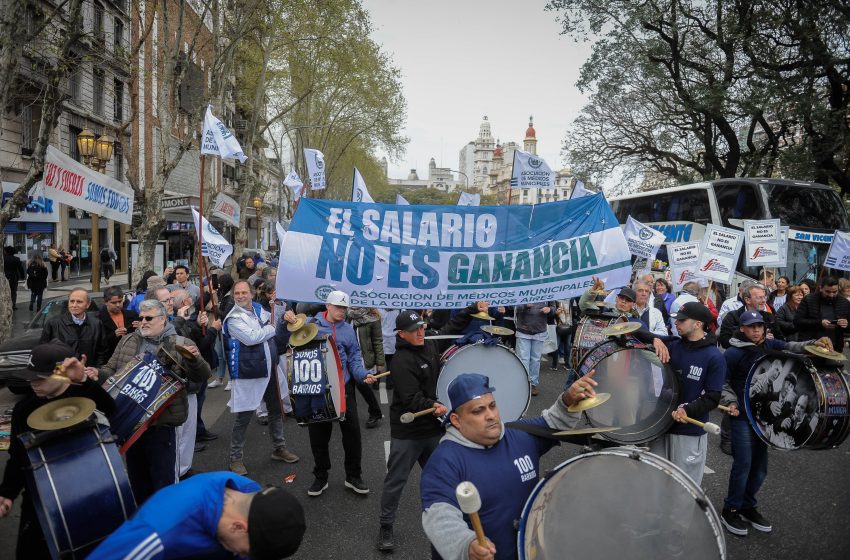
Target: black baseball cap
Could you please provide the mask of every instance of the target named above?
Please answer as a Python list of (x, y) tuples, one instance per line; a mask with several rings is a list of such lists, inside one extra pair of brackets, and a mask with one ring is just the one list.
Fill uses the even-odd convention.
[(677, 313), (670, 315), (677, 320), (691, 319), (701, 321), (704, 326), (710, 325), (714, 319), (710, 311), (706, 306), (699, 302), (688, 302), (680, 307)]
[(633, 289), (628, 287), (623, 287), (616, 296), (620, 297), (624, 297), (632, 302), (636, 302), (636, 293)]
[(250, 557), (255, 560), (275, 560), (293, 555), (299, 549), (306, 527), (306, 522), (303, 507), (293, 495), (279, 487), (269, 487), (255, 494), (251, 502), (248, 515), (248, 525)]
[(396, 331), (412, 331), (416, 330), (420, 327), (426, 324), (419, 314), (414, 311), (402, 310), (396, 318)]
[(37, 345), (33, 348), (27, 365), (25, 369), (18, 370), (8, 375), (8, 377), (21, 381), (32, 381), (36, 379), (49, 377), (53, 372), (57, 365), (61, 364), (65, 359), (75, 357), (75, 352), (69, 345), (57, 339), (54, 339), (49, 342)]

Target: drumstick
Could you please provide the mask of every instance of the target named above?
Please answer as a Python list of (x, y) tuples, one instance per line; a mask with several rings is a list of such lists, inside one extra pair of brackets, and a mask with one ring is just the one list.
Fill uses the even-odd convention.
[(469, 481), (464, 481), (459, 484), (456, 489), (456, 497), (461, 511), (469, 516), (473, 526), (478, 542), (482, 547), (486, 546), (485, 536), (478, 512), (481, 507), (481, 499), (477, 489), (473, 483)]
[(436, 406), (413, 413), (411, 412), (407, 412), (401, 415), (400, 419), (401, 423), (405, 424), (413, 422), (414, 419), (428, 414), (432, 414), (436, 410)]
[(731, 413), (731, 411), (730, 407), (723, 405), (718, 405), (717, 408), (722, 411), (726, 413)]
[(711, 422), (702, 422), (691, 418), (687, 416), (683, 416), (685, 421), (691, 423), (700, 427), (704, 429), (708, 433), (715, 435), (719, 435), (721, 431), (720, 426)]
[(378, 379), (385, 377), (391, 374), (391, 372), (389, 371), (378, 374), (373, 374), (373, 378)]

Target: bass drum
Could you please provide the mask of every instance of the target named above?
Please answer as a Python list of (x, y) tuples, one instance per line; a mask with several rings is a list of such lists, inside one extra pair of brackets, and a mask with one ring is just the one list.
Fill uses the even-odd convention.
[(453, 346), (444, 352), (441, 359), (442, 367), (437, 382), (437, 399), (452, 411), (452, 406), (448, 397), (448, 385), (462, 373), (477, 373), (489, 377), (491, 386), (495, 388), (495, 395), (503, 422), (518, 420), (524, 415), (529, 406), (531, 390), (530, 380), (526, 368), (513, 351), (502, 345), (491, 346), (479, 343), (462, 346)]
[(747, 417), (756, 434), (762, 441), (775, 448), (788, 450), (801, 448), (824, 449), (836, 447), (844, 441), (850, 432), (850, 414), (848, 410), (848, 397), (850, 393), (847, 376), (840, 367), (826, 360), (813, 360), (808, 357), (788, 354), (783, 356), (765, 355), (752, 366), (746, 381), (744, 393)]
[(699, 486), (674, 464), (653, 454), (629, 448), (613, 448), (603, 451), (579, 455), (561, 464), (537, 484), (524, 506), (518, 536), (518, 555), (521, 560), (542, 560), (563, 558), (637, 560), (657, 558), (722, 559), (726, 557), (725, 542), (718, 514)]
[(651, 347), (629, 337), (620, 337), (597, 345), (582, 359), (577, 370), (578, 376), (583, 376), (595, 369), (596, 392), (611, 393), (611, 399), (603, 405), (584, 411), (592, 427), (621, 427), (617, 430), (598, 434), (607, 439), (625, 445), (646, 443), (665, 433), (673, 424), (672, 413), (678, 405), (680, 392), (678, 377), (668, 365), (661, 362)]
[(287, 379), (294, 413), (298, 424), (303, 426), (311, 424), (340, 420), (344, 420), (346, 411), (344, 373), (333, 336), (319, 336), (304, 345), (291, 348), (288, 354), (289, 364)]
[(606, 337), (602, 334), (602, 330), (606, 327), (617, 322), (618, 318), (598, 316), (587, 316), (582, 318), (577, 327), (570, 352), (570, 367), (574, 370), (578, 370), (579, 364), (584, 356), (596, 345), (606, 340)]

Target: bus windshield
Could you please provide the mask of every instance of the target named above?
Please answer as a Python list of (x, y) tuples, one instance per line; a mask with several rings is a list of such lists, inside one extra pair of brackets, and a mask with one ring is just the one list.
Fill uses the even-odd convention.
[(767, 197), (769, 212), (773, 218), (779, 218), (783, 224), (795, 229), (799, 228), (828, 231), (833, 231), (839, 229), (849, 229), (848, 216), (840, 198), (834, 191), (820, 188), (807, 188), (794, 185), (776, 184), (767, 183), (764, 187)]

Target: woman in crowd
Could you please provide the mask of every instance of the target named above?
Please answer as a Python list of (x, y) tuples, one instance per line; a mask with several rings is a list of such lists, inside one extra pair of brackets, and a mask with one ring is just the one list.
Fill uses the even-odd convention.
[(839, 279), (839, 294), (849, 300), (850, 300), (850, 280), (843, 277)]
[(43, 294), (47, 286), (47, 282), (48, 272), (40, 253), (36, 252), (28, 264), (26, 272), (27, 277), (26, 284), (31, 293), (29, 308), (31, 312), (35, 304), (37, 311), (41, 310)]
[(775, 318), (782, 332), (788, 341), (798, 341), (797, 329), (794, 324), (793, 320), (798, 307), (804, 296), (804, 288), (808, 287), (802, 284), (795, 286), (791, 286), (786, 289), (787, 297), (785, 303), (775, 312)]
[(776, 283), (776, 289), (771, 292), (768, 298), (768, 302), (775, 311), (781, 308), (787, 301), (788, 289), (790, 285), (790, 279), (786, 276), (780, 276)]
[(64, 248), (60, 246), (58, 249), (59, 260), (60, 266), (60, 277), (61, 281), (66, 281), (66, 270), (69, 266), (74, 257), (70, 253), (66, 252)]
[(55, 243), (51, 243), (48, 250), (48, 259), (50, 263), (51, 269), (51, 278), (53, 282), (57, 281), (60, 264), (60, 256), (57, 247)]
[(658, 278), (655, 282), (655, 292), (656, 298), (662, 300), (668, 314), (669, 314), (671, 306), (676, 297), (671, 292), (670, 285), (664, 278)]
[(708, 308), (714, 319), (711, 325), (708, 325), (707, 330), (710, 332), (715, 333), (718, 328), (718, 322), (719, 312), (714, 302), (709, 296), (709, 287), (701, 287), (697, 296), (700, 302)]
[(803, 288), (804, 292), (804, 297), (817, 290), (817, 284), (812, 280), (807, 278), (802, 280), (801, 280), (799, 285)]

